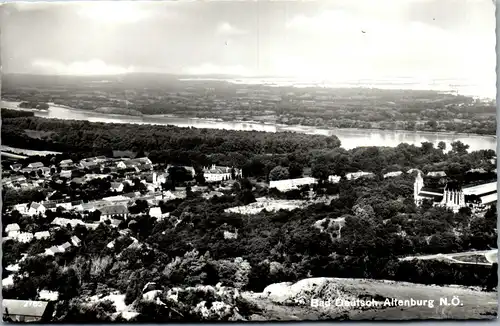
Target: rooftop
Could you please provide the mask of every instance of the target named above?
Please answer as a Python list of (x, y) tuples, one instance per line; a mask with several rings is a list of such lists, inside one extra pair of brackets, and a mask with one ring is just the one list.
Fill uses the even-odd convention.
[(122, 205), (111, 205), (113, 206), (108, 206), (100, 208), (99, 209), (103, 215), (112, 215), (127, 214), (128, 212), (128, 210), (126, 206)]

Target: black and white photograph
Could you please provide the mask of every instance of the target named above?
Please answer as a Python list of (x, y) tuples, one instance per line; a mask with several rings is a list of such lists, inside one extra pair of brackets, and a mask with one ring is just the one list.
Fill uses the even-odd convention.
[(0, 4), (1, 113), (2, 315), (5, 323), (167, 323), (329, 321), (489, 320), (497, 318), (497, 149), (495, 0), (376, 0), (180, 1), (107, 1), (13, 2)]

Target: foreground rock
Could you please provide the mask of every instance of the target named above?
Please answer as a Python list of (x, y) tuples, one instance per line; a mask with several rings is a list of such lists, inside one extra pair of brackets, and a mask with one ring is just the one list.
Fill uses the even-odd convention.
[(423, 319), (489, 319), (496, 318), (497, 312), (497, 298), (495, 292), (483, 292), (478, 289), (455, 286), (432, 286), (402, 282), (356, 279), (322, 278), (312, 278), (302, 280), (296, 283), (279, 283), (268, 286), (262, 293), (255, 293), (243, 292), (243, 297), (258, 306), (261, 311), (258, 316), (251, 316), (250, 320), (323, 320), (327, 319), (370, 320), (400, 320)]

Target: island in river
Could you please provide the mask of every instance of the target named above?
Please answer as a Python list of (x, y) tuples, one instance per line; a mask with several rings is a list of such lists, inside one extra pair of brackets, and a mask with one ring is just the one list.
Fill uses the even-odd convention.
[[(350, 149), (362, 146), (383, 146), (394, 147), (402, 143), (412, 144), (418, 146), (423, 142), (430, 142), (436, 145), (440, 142), (444, 142), (449, 147), (451, 143), (458, 140), (468, 145), (471, 151), (486, 149), (497, 150), (496, 136), (443, 132), (432, 132), (397, 130), (358, 129), (352, 128), (324, 128), (295, 125), (284, 125), (276, 123), (271, 123), (236, 121), (223, 121), (215, 119), (188, 118), (169, 115), (141, 115), (133, 116), (82, 110), (50, 103), (49, 109), (44, 112), (35, 112), (35, 116), (54, 119), (75, 120), (85, 120), (91, 122), (146, 124), (169, 125), (184, 127), (249, 131), (280, 132), (290, 131), (307, 134), (329, 136), (334, 135), (339, 138), (344, 148)], [(1, 101), (0, 108), (18, 109), (19, 102)]]

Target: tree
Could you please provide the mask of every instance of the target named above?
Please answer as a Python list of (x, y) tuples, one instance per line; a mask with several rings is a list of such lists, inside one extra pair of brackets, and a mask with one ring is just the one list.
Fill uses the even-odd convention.
[(422, 142), (421, 145), (422, 150), (424, 154), (428, 154), (431, 153), (434, 147), (434, 144), (431, 142)]
[(293, 179), (294, 178), (298, 178), (302, 177), (303, 172), (303, 168), (299, 163), (293, 162), (292, 162), (289, 167), (288, 169), (289, 171), (289, 177)]
[(330, 174), (330, 170), (325, 162), (317, 162), (312, 166), (311, 173), (313, 177), (323, 181), (327, 180)]
[(245, 205), (252, 204), (250, 203), (256, 202), (255, 196), (253, 194), (251, 190), (243, 190), (238, 197), (239, 200)]
[(288, 168), (278, 165), (270, 171), (269, 176), (269, 180), (273, 181), (280, 180), (288, 179), (289, 177), (289, 172)]
[(175, 184), (193, 180), (193, 176), (190, 171), (189, 171), (185, 168), (181, 166), (173, 166), (168, 169), (168, 178)]
[(446, 143), (442, 141), (440, 141), (437, 146), (438, 148), (439, 149), (443, 151), (446, 150)]
[(462, 156), (461, 155), (467, 154), (467, 151), (469, 147), (469, 145), (465, 144), (458, 140), (456, 141), (451, 143), (452, 151), (451, 149), (452, 153)]
[(434, 120), (430, 120), (428, 121), (427, 121), (425, 125), (429, 128), (434, 130), (435, 129), (437, 128), (437, 122)]

